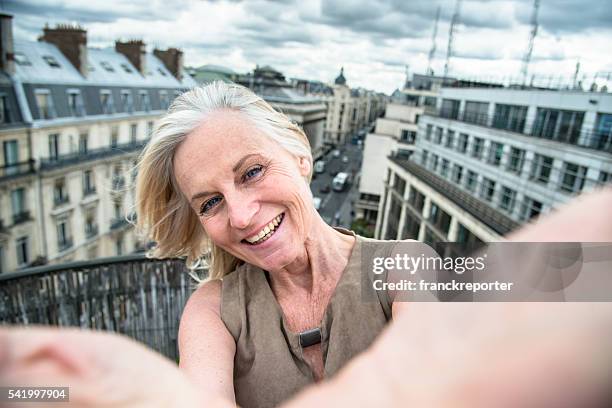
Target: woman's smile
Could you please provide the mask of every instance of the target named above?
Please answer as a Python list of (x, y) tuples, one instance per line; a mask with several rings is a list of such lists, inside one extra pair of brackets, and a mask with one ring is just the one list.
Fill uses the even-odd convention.
[(251, 247), (257, 247), (262, 246), (263, 243), (268, 241), (272, 237), (276, 235), (280, 228), (285, 216), (284, 212), (275, 217), (262, 228), (257, 232), (246, 238), (241, 241), (242, 243)]

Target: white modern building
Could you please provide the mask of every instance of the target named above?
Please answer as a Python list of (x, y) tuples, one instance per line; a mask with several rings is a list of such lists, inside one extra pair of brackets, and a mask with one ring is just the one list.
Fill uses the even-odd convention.
[(414, 238), (427, 242), (448, 241), (472, 242), (497, 240), (523, 223), (536, 220), (539, 215), (550, 211), (577, 195), (612, 180), (612, 93), (558, 90), (458, 87), (444, 87), (439, 91), (436, 114), (423, 114), (420, 118), (414, 153), (407, 159), (396, 154), (388, 158), (383, 198), (380, 202), (376, 236), (389, 239)]

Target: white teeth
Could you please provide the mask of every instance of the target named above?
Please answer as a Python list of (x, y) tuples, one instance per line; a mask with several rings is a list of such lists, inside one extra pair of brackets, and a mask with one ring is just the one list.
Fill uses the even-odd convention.
[(271, 235), (271, 234), (280, 223), (282, 219), (281, 215), (276, 217), (257, 234), (252, 236), (245, 239), (248, 242), (252, 244), (256, 243), (259, 241), (264, 241), (268, 239)]

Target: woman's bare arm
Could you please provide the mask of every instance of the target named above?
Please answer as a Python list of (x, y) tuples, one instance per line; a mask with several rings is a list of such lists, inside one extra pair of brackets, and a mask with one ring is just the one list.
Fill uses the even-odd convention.
[(235, 353), (235, 341), (222, 321), (220, 314), (221, 292), (221, 282), (216, 280), (207, 282), (195, 291), (191, 296), (186, 305), (181, 319), (178, 336), (180, 359), (179, 367), (191, 380), (204, 399), (223, 400), (235, 404), (235, 397), (233, 385), (233, 365)]

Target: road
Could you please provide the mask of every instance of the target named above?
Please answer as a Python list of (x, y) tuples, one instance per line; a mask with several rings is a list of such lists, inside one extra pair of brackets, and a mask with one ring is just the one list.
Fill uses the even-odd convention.
[[(361, 166), (362, 154), (362, 150), (360, 146), (350, 144), (337, 147), (341, 152), (340, 157), (334, 158), (331, 151), (321, 159), (326, 163), (325, 173), (317, 174), (311, 183), (311, 189), (313, 196), (321, 198), (322, 202), (319, 211), (322, 216), (329, 224), (334, 226), (338, 225), (349, 229), (353, 218), (351, 214), (353, 204), (358, 199), (357, 180)], [(353, 181), (344, 191), (338, 192), (331, 190), (331, 186), (334, 175), (339, 172), (346, 172), (353, 175)], [(321, 192), (322, 186), (329, 186), (330, 191), (326, 193)], [(349, 162), (345, 163), (342, 160), (343, 156), (347, 156)], [(340, 216), (336, 220), (336, 214)]]

